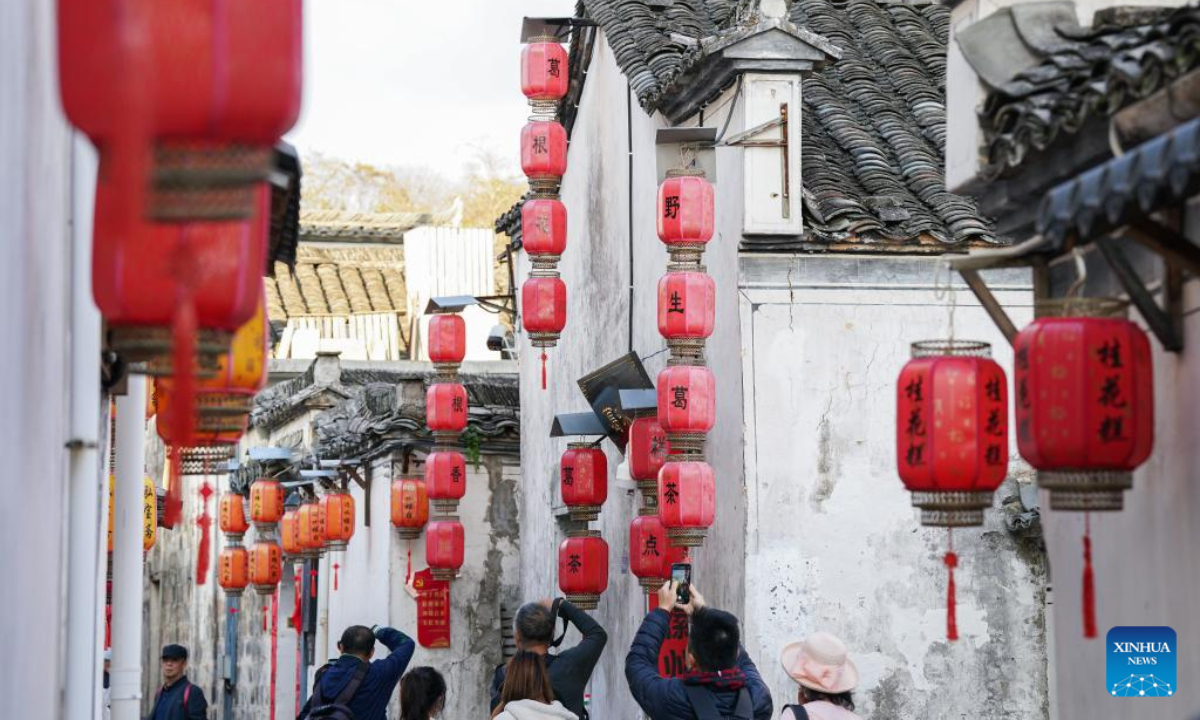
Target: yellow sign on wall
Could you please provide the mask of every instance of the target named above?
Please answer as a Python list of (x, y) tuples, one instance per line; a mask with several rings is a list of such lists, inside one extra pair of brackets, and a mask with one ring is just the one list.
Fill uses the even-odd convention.
[[(143, 523), (143, 549), (146, 553), (155, 546), (157, 531), (157, 498), (153, 480), (147, 476), (143, 480), (143, 509), (142, 513)], [(115, 522), (115, 475), (109, 474), (107, 550), (110, 554), (113, 550), (113, 541)]]

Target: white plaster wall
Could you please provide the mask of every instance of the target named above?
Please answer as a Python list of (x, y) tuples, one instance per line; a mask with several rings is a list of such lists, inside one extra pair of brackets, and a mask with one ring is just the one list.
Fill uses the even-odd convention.
[[(1122, 720), (1146, 718), (1157, 720), (1194, 720), (1200, 713), (1196, 690), (1200, 685), (1200, 617), (1197, 612), (1197, 598), (1200, 594), (1200, 567), (1194, 557), (1200, 542), (1200, 411), (1200, 283), (1193, 280), (1185, 286), (1184, 352), (1178, 354), (1165, 352), (1151, 333), (1154, 354), (1156, 439), (1152, 455), (1135, 474), (1134, 488), (1126, 494), (1123, 512), (1091, 514), (1098, 636), (1094, 641), (1082, 638), (1081, 593), (1083, 514), (1047, 511), (1043, 516), (1053, 578), (1056, 652), (1057, 709), (1060, 720)], [(1110, 697), (1106, 692), (1105, 635), (1114, 626), (1158, 626), (1172, 626), (1177, 634), (1177, 695), (1169, 698), (1142, 699)], [(1133, 319), (1146, 327), (1133, 312)]]
[[(756, 258), (742, 259), (747, 506), (746, 588), (747, 646), (772, 686), (777, 705), (794, 701), (796, 689), (778, 662), (783, 645), (820, 629), (843, 637), (863, 673), (855, 698), (865, 717), (960, 717), (1021, 720), (1045, 716), (1047, 701), (1043, 592), (1045, 567), (1035, 546), (1018, 547), (994, 510), (983, 528), (956, 531), (959, 642), (945, 641), (946, 573), (941, 559), (946, 547), (946, 531), (921, 528), (909, 494), (897, 476), (895, 456), (895, 379), (910, 357), (910, 342), (947, 336), (948, 310), (932, 294), (933, 259), (825, 256)], [(1011, 369), (1011, 349), (964, 288), (954, 316), (956, 337), (990, 341), (997, 362)], [(1031, 317), (1027, 277), (1009, 275), (992, 284), (1009, 287), (998, 295), (1019, 326)], [(996, 504), (1015, 488), (1007, 485), (999, 491)]]
[[(0, 645), (15, 659), (0, 677), (0, 716), (50, 718), (60, 716), (66, 653), (91, 651), (88, 638), (66, 638), (65, 620), (66, 570), (67, 467), (69, 362), (71, 358), (69, 315), (71, 266), (68, 228), (71, 193), (68, 132), (59, 108), (55, 58), (54, 4), (31, 0), (0, 2), (0, 167), (5, 168), (0, 180), (0, 251), (0, 333), (5, 339), (0, 355), (0, 374), (5, 378), (6, 396), (0, 407), (0, 452), (8, 465), (0, 484), (7, 504), (0, 527), (0, 541), (7, 550), (0, 558)], [(101, 484), (97, 475), (95, 506), (99, 514)], [(99, 397), (95, 414), (99, 425)]]

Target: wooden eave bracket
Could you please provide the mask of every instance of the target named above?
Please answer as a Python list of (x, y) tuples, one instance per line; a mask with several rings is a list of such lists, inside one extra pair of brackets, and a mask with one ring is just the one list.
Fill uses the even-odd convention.
[[(1151, 330), (1165, 349), (1171, 352), (1181, 352), (1184, 346), (1182, 289), (1185, 271), (1200, 279), (1200, 247), (1178, 232), (1150, 218), (1140, 218), (1104, 236), (1096, 237), (1091, 241)], [(994, 264), (955, 267), (993, 322), (1012, 345), (1019, 331), (979, 274), (986, 267), (1032, 266), (1034, 272), (1035, 299), (1047, 298), (1048, 283), (1046, 255), (1030, 253), (1019, 257), (998, 258)], [(1165, 269), (1163, 277), (1164, 306), (1160, 306), (1121, 249), (1117, 237), (1137, 243), (1161, 257)]]

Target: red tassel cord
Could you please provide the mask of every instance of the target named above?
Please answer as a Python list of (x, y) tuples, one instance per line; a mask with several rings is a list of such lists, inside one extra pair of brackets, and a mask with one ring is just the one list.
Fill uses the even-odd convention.
[(263, 603), (262, 630), (265, 632), (268, 628), (269, 602), (269, 600)]
[(310, 598), (317, 598), (317, 578), (318, 574), (315, 568), (310, 571)]
[(547, 387), (547, 365), (548, 357), (546, 352), (543, 348), (541, 355), (541, 386), (544, 391)]
[(294, 603), (293, 612), (290, 623), (298, 633), (301, 631), (302, 603), (302, 592), (301, 588), (302, 574), (298, 569), (294, 575)]
[(212, 519), (209, 513), (209, 500), (214, 492), (207, 480), (198, 491), (201, 497), (202, 507), (202, 514), (195, 520), (201, 532), (197, 553), (196, 572), (196, 582), (198, 586), (206, 583), (210, 559), (210, 530), (212, 523)]
[(177, 525), (181, 515), (182, 499), (182, 484), (181, 461), (182, 447), (172, 446), (167, 449), (169, 461), (166, 493), (164, 499), (163, 525), (168, 529), (172, 529)]
[(1090, 639), (1097, 637), (1095, 603), (1094, 574), (1092, 562), (1092, 547), (1090, 535), (1090, 513), (1085, 513), (1085, 533), (1083, 539), (1083, 582), (1082, 593), (1084, 637)]
[(196, 348), (197, 317), (190, 289), (181, 290), (178, 309), (173, 324), (173, 353), (171, 369), (174, 393), (172, 400), (172, 431), (181, 446), (190, 446), (194, 438), (195, 372), (194, 363)]
[(406, 567), (405, 586), (407, 587), (412, 579), (412, 540), (407, 541), (407, 554)]
[(338, 589), (338, 572), (340, 567), (339, 563), (335, 562), (333, 564), (333, 590), (336, 592)]
[(954, 571), (958, 564), (958, 557), (953, 548), (952, 530), (947, 532), (949, 537), (949, 548), (944, 557), (944, 562), (947, 568), (948, 574), (947, 597), (947, 639), (953, 641), (958, 640), (958, 634), (956, 612), (956, 588)]

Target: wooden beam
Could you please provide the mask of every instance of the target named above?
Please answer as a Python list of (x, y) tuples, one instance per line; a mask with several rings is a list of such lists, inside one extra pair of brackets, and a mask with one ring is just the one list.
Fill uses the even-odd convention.
[(1182, 340), (1176, 332), (1168, 315), (1159, 307), (1154, 298), (1116, 243), (1109, 237), (1097, 237), (1094, 243), (1128, 295), (1164, 348), (1172, 352), (1179, 352), (1182, 348)]
[(1134, 221), (1120, 233), (1125, 235), (1154, 252), (1168, 262), (1190, 272), (1193, 276), (1200, 277), (1200, 247), (1176, 230), (1156, 222), (1149, 218), (1142, 218)]
[(1014, 341), (1018, 331), (1014, 324), (982, 279), (978, 271), (974, 270), (958, 270), (961, 276), (968, 285), (995, 324), (1011, 345)]

